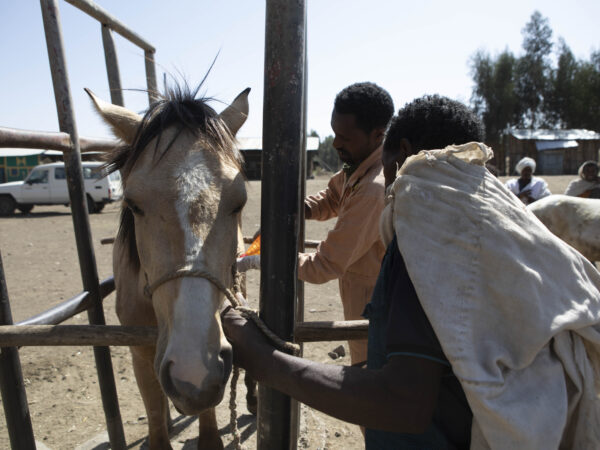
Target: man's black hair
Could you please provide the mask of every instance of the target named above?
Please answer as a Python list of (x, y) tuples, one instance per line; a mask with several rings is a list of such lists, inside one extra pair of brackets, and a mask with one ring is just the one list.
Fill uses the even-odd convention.
[(386, 127), (394, 112), (393, 100), (387, 91), (375, 84), (370, 82), (363, 82), (353, 84), (345, 88), (337, 94), (334, 105), (335, 112), (339, 114), (351, 114), (355, 116), (357, 126), (366, 133), (369, 133), (376, 128)]
[(440, 149), (453, 144), (458, 145), (473, 141), (481, 142), (484, 138), (484, 128), (481, 121), (472, 110), (465, 105), (457, 101), (437, 95), (426, 95), (407, 104), (399, 110), (397, 115), (393, 117), (388, 128), (384, 144), (385, 149), (399, 149), (401, 139), (406, 138), (410, 143), (415, 153), (421, 150)]

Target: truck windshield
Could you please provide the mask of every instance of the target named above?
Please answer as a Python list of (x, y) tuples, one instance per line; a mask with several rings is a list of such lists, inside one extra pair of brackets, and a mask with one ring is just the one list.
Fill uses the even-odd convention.
[(48, 182), (48, 171), (46, 170), (33, 170), (27, 178), (26, 181), (31, 184), (49, 183)]

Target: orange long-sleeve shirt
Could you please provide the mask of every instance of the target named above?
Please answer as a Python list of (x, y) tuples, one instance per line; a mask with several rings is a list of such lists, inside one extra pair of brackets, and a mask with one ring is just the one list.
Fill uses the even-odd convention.
[(384, 193), (385, 187), (381, 161), (383, 148), (379, 147), (363, 162), (347, 180), (344, 172), (340, 171), (331, 178), (326, 189), (313, 196), (309, 196), (304, 200), (311, 213), (311, 219), (326, 220), (337, 216), (336, 224), (328, 234), (325, 240), (320, 243), (315, 253), (300, 253), (299, 258), (298, 275), (301, 280), (312, 283), (323, 283), (337, 278), (341, 281), (359, 280), (362, 285), (374, 285), (376, 281), (385, 249), (379, 238), (379, 218), (384, 206)]

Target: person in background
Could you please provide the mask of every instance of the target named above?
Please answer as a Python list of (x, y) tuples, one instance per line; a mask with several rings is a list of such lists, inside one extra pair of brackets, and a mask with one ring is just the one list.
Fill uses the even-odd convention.
[(551, 194), (546, 181), (541, 178), (532, 176), (536, 168), (536, 161), (529, 157), (524, 157), (516, 164), (516, 172), (521, 176), (518, 178), (509, 180), (504, 185), (519, 198), (526, 205), (536, 201)]
[[(336, 223), (314, 253), (300, 253), (298, 263), (298, 278), (304, 281), (319, 284), (338, 278), (345, 320), (360, 320), (365, 306), (370, 300), (385, 250), (378, 233), (379, 218), (384, 206), (384, 179), (382, 171), (382, 144), (386, 128), (394, 110), (393, 102), (388, 92), (374, 83), (362, 82), (347, 87), (337, 94), (331, 118), (331, 125), (334, 135), (333, 145), (343, 163), (343, 168), (331, 178), (326, 189), (305, 199), (305, 218), (315, 220), (326, 220), (337, 217)], [(349, 341), (350, 358), (353, 364), (366, 361), (367, 351), (366, 340)]]
[(587, 198), (600, 198), (600, 178), (598, 177), (599, 167), (597, 161), (590, 160), (585, 162), (579, 167), (578, 172), (579, 178), (576, 179), (570, 182), (565, 192), (565, 195)]

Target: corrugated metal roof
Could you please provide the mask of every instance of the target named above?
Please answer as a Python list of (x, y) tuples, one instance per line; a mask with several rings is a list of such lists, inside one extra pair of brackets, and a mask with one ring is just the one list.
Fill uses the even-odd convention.
[(538, 151), (542, 151), (555, 149), (559, 149), (578, 148), (578, 143), (574, 140), (553, 140), (549, 141), (536, 141), (536, 147)]
[(511, 129), (508, 133), (518, 139), (552, 141), (559, 140), (565, 141), (572, 140), (600, 140), (600, 133), (591, 130), (581, 129), (559, 130), (554, 130), (540, 129), (536, 130), (524, 129)]
[(41, 154), (48, 155), (60, 155), (64, 154), (60, 151), (48, 150), (33, 149), (13, 148), (0, 148), (0, 157), (22, 157)]
[[(262, 138), (246, 137), (238, 137), (237, 140), (239, 144), (239, 150), (262, 150)], [(319, 137), (307, 137), (307, 151), (317, 151), (319, 144)]]

